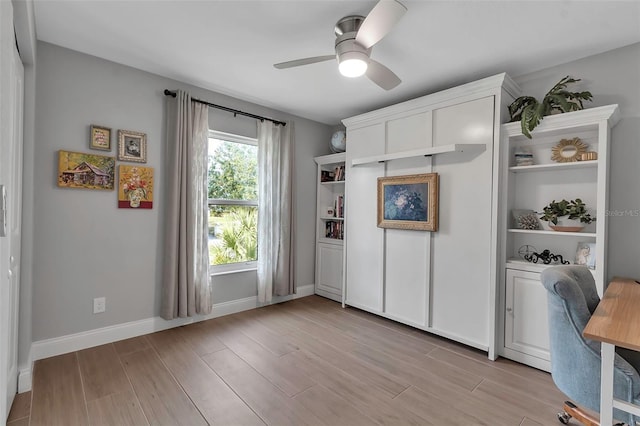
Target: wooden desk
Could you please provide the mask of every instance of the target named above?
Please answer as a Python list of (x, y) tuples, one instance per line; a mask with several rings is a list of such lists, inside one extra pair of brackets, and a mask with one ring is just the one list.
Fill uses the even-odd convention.
[(583, 332), (585, 338), (601, 341), (602, 360), (601, 365), (601, 389), (600, 426), (613, 424), (613, 407), (640, 416), (640, 407), (617, 399), (613, 399), (613, 381), (615, 350), (615, 346), (619, 346), (633, 350), (640, 351), (640, 284), (631, 279), (621, 278), (614, 278), (607, 288), (602, 299)]

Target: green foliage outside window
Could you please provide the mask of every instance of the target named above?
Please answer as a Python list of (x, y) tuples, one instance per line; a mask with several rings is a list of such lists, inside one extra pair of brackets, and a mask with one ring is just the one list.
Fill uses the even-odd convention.
[(210, 244), (210, 260), (212, 265), (217, 265), (257, 260), (257, 208), (253, 207), (231, 207), (228, 211), (222, 214), (226, 221), (219, 231), (218, 242), (215, 244)]
[(208, 198), (213, 199), (257, 200), (257, 147), (252, 145), (222, 141), (209, 158), (208, 183)]
[[(257, 200), (257, 147), (253, 145), (210, 139), (210, 146), (208, 164), (208, 195), (209, 199), (230, 200)], [(216, 204), (210, 206), (209, 223), (210, 234), (209, 247), (211, 265), (218, 265), (248, 261), (255, 261), (257, 257), (257, 208), (253, 206), (236, 206)]]

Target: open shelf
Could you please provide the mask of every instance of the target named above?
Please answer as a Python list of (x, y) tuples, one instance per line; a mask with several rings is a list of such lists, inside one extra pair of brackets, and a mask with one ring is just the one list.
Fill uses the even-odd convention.
[(327, 185), (344, 184), (345, 182), (345, 180), (334, 180), (332, 181), (328, 181), (320, 182), (321, 185)]
[(318, 240), (319, 243), (326, 243), (338, 245), (343, 245), (343, 240), (341, 239), (331, 238), (322, 237), (318, 238)]
[(508, 229), (509, 234), (510, 233), (532, 234), (539, 235), (549, 235), (569, 237), (585, 237), (596, 238), (596, 233), (576, 232), (564, 232), (549, 230), (536, 230), (514, 229)]
[(344, 221), (344, 218), (342, 217), (337, 217), (325, 216), (327, 217), (323, 217), (319, 218), (322, 220), (331, 221)]
[(408, 158), (460, 152), (475, 152), (479, 153), (486, 150), (486, 144), (450, 144), (416, 150), (406, 151), (388, 154), (364, 157), (356, 158), (352, 159), (351, 164), (353, 166), (374, 163), (380, 163), (392, 160)]
[[(506, 267), (521, 270), (525, 270), (533, 272), (541, 272), (546, 269), (553, 266), (557, 266), (560, 264), (551, 264), (535, 263), (529, 262), (519, 258), (509, 258), (506, 262)], [(588, 269), (594, 276), (597, 269)]]
[(595, 168), (598, 164), (598, 160), (593, 160), (589, 161), (583, 161), (562, 163), (558, 163), (540, 164), (528, 166), (515, 166), (509, 167), (509, 171), (514, 173), (537, 172), (547, 171), (562, 170), (570, 170), (590, 168)]

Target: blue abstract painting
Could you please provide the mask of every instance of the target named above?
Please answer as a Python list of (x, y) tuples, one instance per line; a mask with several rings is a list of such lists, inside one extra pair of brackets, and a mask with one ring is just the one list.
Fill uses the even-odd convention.
[(413, 184), (388, 184), (384, 186), (384, 220), (428, 221), (428, 211), (427, 204), (429, 187), (429, 183), (417, 183)]

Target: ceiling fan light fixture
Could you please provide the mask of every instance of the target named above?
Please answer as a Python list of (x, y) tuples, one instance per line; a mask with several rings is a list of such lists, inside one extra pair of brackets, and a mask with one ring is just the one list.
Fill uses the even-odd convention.
[(364, 75), (368, 67), (368, 56), (364, 53), (351, 51), (353, 52), (346, 52), (339, 56), (339, 71), (344, 76), (354, 78)]

